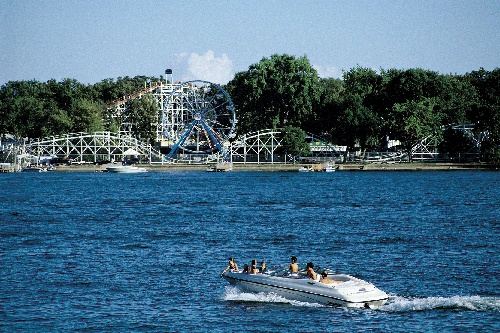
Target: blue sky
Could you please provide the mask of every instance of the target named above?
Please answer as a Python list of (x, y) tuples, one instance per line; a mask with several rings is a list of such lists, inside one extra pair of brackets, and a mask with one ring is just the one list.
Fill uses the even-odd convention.
[(0, 86), (11, 80), (40, 80), (72, 78), (84, 83), (95, 83), (107, 78), (142, 75), (160, 77), (166, 68), (172, 68), (176, 82), (197, 79), (225, 84), (238, 72), (247, 70), (249, 66), (273, 54), (306, 55), (321, 77), (341, 77), (343, 71), (358, 66), (376, 69), (403, 69), (420, 67), (444, 74), (463, 74), (483, 67), (488, 71), (500, 66), (500, 0), (395, 0), (387, 1), (381, 0), (267, 1), (175, 0), (108, 1), (102, 0), (0, 0)]

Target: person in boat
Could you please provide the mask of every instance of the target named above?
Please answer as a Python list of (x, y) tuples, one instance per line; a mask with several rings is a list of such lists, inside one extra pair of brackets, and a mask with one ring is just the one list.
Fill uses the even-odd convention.
[(246, 264), (244, 264), (244, 267), (242, 273), (249, 273), (249, 266)]
[(312, 262), (308, 262), (310, 263), (307, 263), (307, 277), (308, 275), (309, 279), (316, 280), (317, 276), (316, 277), (316, 272), (314, 270), (314, 264)]
[(266, 271), (267, 270), (266, 266), (266, 262), (264, 260), (263, 262), (262, 260), (261, 265), (259, 269), (260, 273), (262, 273)]
[(253, 260), (252, 260), (250, 269), (249, 270), (249, 274), (258, 274), (259, 272), (259, 271), (256, 266), (257, 262), (255, 259)]
[(328, 284), (332, 284), (338, 282), (334, 280), (333, 280), (328, 277), (328, 275), (327, 271), (323, 271), (321, 274), (320, 282), (323, 283)]
[(299, 269), (297, 262), (297, 258), (294, 256), (292, 256), (291, 259), (291, 263), (289, 267), (289, 269), (292, 273), (296, 273), (300, 270)]
[(229, 263), (227, 268), (223, 270), (222, 274), (229, 270), (229, 271), (234, 272), (238, 272), (238, 266), (235, 262), (233, 257), (231, 257), (228, 259), (228, 263)]

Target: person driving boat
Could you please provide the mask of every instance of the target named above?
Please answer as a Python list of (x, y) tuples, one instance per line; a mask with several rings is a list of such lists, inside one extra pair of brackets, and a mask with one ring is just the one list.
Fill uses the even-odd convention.
[(221, 274), (223, 274), (227, 271), (237, 272), (239, 271), (238, 268), (237, 264), (235, 262), (233, 257), (231, 257), (228, 259), (228, 263), (229, 263), (226, 269), (223, 270)]

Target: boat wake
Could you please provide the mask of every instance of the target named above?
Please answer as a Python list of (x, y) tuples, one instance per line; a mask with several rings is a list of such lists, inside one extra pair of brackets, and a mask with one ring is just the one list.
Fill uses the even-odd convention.
[(387, 304), (378, 308), (377, 311), (394, 312), (400, 312), (423, 311), (438, 309), (459, 309), (471, 311), (495, 311), (500, 312), (500, 297), (463, 296), (443, 297), (434, 297), (418, 298), (398, 296), (390, 296)]
[[(376, 311), (389, 312), (401, 312), (424, 311), (439, 309), (454, 309), (472, 311), (493, 311), (500, 312), (500, 297), (463, 296), (443, 297), (426, 297), (422, 298), (398, 296), (392, 295), (386, 304), (377, 308)], [(328, 307), (320, 304), (290, 300), (273, 293), (252, 293), (244, 292), (233, 286), (227, 286), (223, 298), (225, 301), (246, 302), (271, 303), (283, 303), (296, 306), (315, 307)]]
[(224, 296), (223, 294), (223, 299), (227, 301), (244, 302), (250, 302), (273, 303), (283, 303), (290, 304), (296, 306), (319, 307), (324, 307), (324, 305), (314, 303), (302, 302), (293, 300), (289, 300), (274, 293), (250, 293), (242, 291), (236, 287), (232, 286), (226, 286), (226, 290)]

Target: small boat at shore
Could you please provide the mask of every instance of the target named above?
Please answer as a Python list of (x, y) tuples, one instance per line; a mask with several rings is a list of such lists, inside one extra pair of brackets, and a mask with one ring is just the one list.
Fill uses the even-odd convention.
[[(376, 308), (386, 303), (388, 299), (387, 294), (370, 283), (352, 276), (345, 274), (337, 274), (331, 271), (327, 276), (333, 281), (329, 283), (324, 283), (317, 280), (312, 280), (307, 277), (304, 269), (298, 273), (292, 273), (287, 269), (280, 270), (271, 270), (263, 273), (255, 274), (250, 274), (239, 271), (232, 271), (224, 272), (221, 276), (231, 284), (249, 292), (255, 292), (274, 293), (287, 299), (333, 306), (341, 306), (359, 308)], [(320, 274), (317, 272), (318, 279)]]
[(27, 167), (22, 169), (22, 172), (46, 172), (47, 170), (41, 167)]
[(147, 172), (146, 168), (129, 165), (118, 165), (116, 166), (112, 166), (106, 167), (107, 172), (114, 173), (140, 173)]
[(208, 166), (206, 171), (209, 172), (225, 172), (232, 171), (233, 166), (232, 163), (227, 162), (224, 162), (220, 163), (216, 164), (218, 165), (214, 165)]
[(336, 167), (335, 166), (328, 163), (329, 164), (327, 164), (323, 167), (323, 171), (326, 172), (334, 172), (336, 171)]
[(300, 167), (298, 171), (301, 172), (312, 172), (314, 171), (312, 167), (309, 167), (304, 166)]

